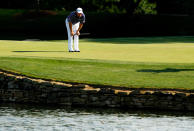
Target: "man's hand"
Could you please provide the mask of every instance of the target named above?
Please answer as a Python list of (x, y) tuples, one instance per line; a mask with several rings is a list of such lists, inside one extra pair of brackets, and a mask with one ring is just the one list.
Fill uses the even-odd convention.
[(74, 32), (72, 30), (71, 35), (72, 36), (74, 36)]
[(76, 35), (80, 35), (80, 33), (78, 29), (76, 32)]

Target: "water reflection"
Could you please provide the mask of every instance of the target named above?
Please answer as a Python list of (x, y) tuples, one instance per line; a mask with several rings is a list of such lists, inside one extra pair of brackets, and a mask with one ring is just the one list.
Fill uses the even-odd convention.
[(43, 106), (21, 105), (5, 104), (1, 104), (0, 109), (0, 131), (17, 131), (34, 130), (61, 131), (67, 130), (78, 131), (92, 130), (97, 131), (107, 130), (120, 131), (181, 131), (194, 131), (194, 115), (192, 112), (188, 113), (184, 112), (172, 112), (144, 111), (124, 110), (114, 109), (80, 108), (68, 108)]

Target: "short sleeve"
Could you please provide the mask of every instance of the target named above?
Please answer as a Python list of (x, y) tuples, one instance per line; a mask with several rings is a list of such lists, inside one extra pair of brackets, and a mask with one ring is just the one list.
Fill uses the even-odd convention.
[(85, 22), (85, 15), (83, 13), (83, 16), (80, 22), (82, 24), (86, 23)]

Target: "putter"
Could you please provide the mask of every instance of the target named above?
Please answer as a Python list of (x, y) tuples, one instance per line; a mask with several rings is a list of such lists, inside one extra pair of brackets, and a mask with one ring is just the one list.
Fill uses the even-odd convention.
[[(80, 33), (80, 36), (83, 36), (90, 35), (90, 33)], [(74, 36), (76, 35), (75, 33)]]

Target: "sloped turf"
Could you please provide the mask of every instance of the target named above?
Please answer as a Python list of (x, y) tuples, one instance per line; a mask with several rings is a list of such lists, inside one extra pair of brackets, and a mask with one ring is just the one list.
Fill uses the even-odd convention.
[(136, 38), (123, 38), (101, 39), (86, 39), (80, 40), (80, 53), (71, 53), (67, 52), (67, 41), (0, 41), (0, 68), (16, 72), (30, 76), (41, 78), (53, 79), (63, 81), (94, 84), (120, 86), (124, 87), (147, 88), (175, 88), (194, 89), (194, 43), (193, 45), (194, 37), (150, 37), (146, 38), (142, 37)]

